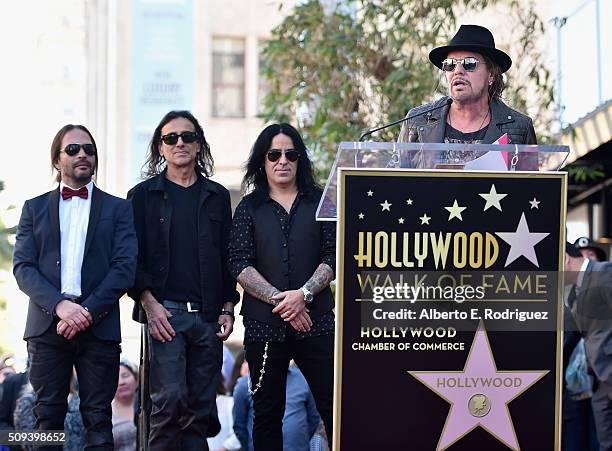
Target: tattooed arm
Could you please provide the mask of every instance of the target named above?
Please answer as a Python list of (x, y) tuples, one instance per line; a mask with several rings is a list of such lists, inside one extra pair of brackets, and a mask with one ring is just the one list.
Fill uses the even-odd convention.
[(238, 282), (246, 292), (258, 299), (271, 305), (275, 306), (279, 303), (271, 298), (281, 292), (272, 285), (252, 266), (249, 266), (244, 268), (237, 278)]
[(304, 288), (308, 290), (314, 295), (319, 293), (329, 285), (334, 278), (334, 271), (329, 265), (325, 263), (321, 263), (317, 268), (309, 280), (304, 284)]

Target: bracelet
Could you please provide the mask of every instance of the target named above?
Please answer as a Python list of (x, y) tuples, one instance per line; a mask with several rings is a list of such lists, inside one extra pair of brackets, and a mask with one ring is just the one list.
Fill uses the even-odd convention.
[(222, 309), (221, 311), (221, 315), (226, 315), (231, 317), (233, 321), (235, 321), (235, 317), (233, 312), (225, 309)]

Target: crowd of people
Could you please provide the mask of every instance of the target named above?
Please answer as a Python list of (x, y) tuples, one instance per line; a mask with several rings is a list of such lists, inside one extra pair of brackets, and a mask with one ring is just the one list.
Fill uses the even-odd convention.
[[(334, 303), (330, 285), (335, 276), (336, 223), (315, 221), (315, 212), (322, 194), (306, 147), (299, 131), (288, 123), (269, 124), (257, 137), (250, 153), (242, 186), (244, 196), (232, 215), (229, 190), (210, 179), (214, 160), (202, 126), (190, 111), (171, 111), (159, 121), (148, 148), (145, 180), (130, 190), (125, 200), (109, 195), (94, 183), (100, 150), (86, 126), (68, 124), (58, 131), (51, 145), (50, 162), (57, 174), (58, 188), (25, 202), (17, 231), (14, 253), (14, 274), (20, 288), (30, 299), (24, 337), (29, 357), (27, 372), (6, 376), (2, 393), (0, 429), (67, 431), (66, 449), (235, 450), (276, 451), (323, 450), (333, 441)], [(491, 143), (504, 134), (513, 145), (537, 143), (531, 119), (501, 102), (505, 74), (513, 60), (496, 46), (491, 32), (482, 26), (463, 25), (448, 45), (433, 49), (428, 57), (446, 76), (449, 96), (410, 112), (411, 121), (405, 122), (398, 140), (414, 142)], [(566, 317), (575, 319), (566, 336), (567, 378), (564, 394), (573, 413), (564, 416), (564, 449), (612, 449), (612, 364), (612, 330), (593, 313), (609, 319), (612, 303), (608, 275), (594, 284), (584, 273), (612, 274), (609, 264), (591, 263), (579, 253), (593, 248), (591, 240), (581, 240), (566, 249), (566, 270), (584, 276), (566, 279), (578, 287), (581, 295), (568, 295)], [(126, 293), (134, 300), (133, 319), (143, 325), (145, 372), (120, 358), (120, 323), (118, 299)], [(228, 351), (222, 344), (232, 333), (239, 294), (236, 283), (244, 289), (241, 312), (245, 324), (244, 353), (239, 355), (231, 372), (221, 370)], [(594, 375), (595, 385), (576, 394), (575, 376)], [(479, 155), (447, 155), (446, 160), (466, 162)], [(595, 296), (600, 304), (587, 306)], [(0, 378), (12, 371), (0, 369)]]

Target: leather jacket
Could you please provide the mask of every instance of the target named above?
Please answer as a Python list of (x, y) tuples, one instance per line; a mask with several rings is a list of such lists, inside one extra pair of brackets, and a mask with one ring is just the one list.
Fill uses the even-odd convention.
[[(494, 99), (490, 102), (491, 121), (484, 138), (483, 143), (489, 144), (494, 142), (505, 133), (508, 133), (508, 144), (537, 144), (535, 133), (531, 118), (509, 107), (500, 100)], [(447, 105), (439, 109), (424, 114), (404, 123), (397, 142), (443, 143), (445, 138), (446, 119), (450, 106)], [(425, 111), (432, 107), (439, 106), (448, 101), (446, 96), (435, 102), (419, 106), (410, 110), (407, 116), (417, 114), (421, 111)]]

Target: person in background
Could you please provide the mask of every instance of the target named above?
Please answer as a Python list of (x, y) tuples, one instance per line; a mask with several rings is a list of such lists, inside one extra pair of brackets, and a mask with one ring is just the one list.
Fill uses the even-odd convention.
[(213, 437), (209, 437), (207, 440), (210, 451), (237, 451), (241, 449), (241, 445), (234, 433), (233, 428), (233, 417), (232, 413), (233, 405), (233, 397), (228, 395), (225, 390), (225, 382), (223, 374), (220, 379), (217, 393), (216, 402), (218, 417), (221, 428), (219, 433)]
[[(290, 364), (288, 372), (286, 386), (286, 403), (282, 423), (283, 451), (310, 451), (310, 443), (322, 419), (317, 412), (313, 396), (303, 375), (296, 365)], [(243, 451), (253, 451), (253, 419), (254, 413), (252, 397), (250, 391), (249, 375), (238, 378), (234, 393), (234, 431), (242, 446)]]
[[(63, 446), (63, 451), (81, 451), (85, 449), (86, 441), (86, 432), (82, 416), (80, 410), (80, 400), (78, 390), (78, 384), (76, 376), (76, 371), (73, 370), (72, 378), (70, 384), (70, 390), (67, 400), (67, 412), (63, 424), (63, 429), (66, 434), (66, 440)], [(33, 389), (31, 384), (27, 383), (17, 399), (14, 415), (15, 430), (24, 431), (35, 431), (36, 419), (34, 412), (34, 408), (36, 403), (36, 394)], [(22, 447), (27, 451), (35, 451), (41, 448), (29, 445)]]
[[(609, 353), (612, 348), (612, 263), (592, 261), (583, 257), (580, 251), (570, 243), (566, 243), (566, 248), (564, 264), (565, 268), (564, 277), (566, 283), (572, 284), (571, 290), (567, 302), (568, 307), (571, 311), (573, 319), (584, 340), (584, 347), (589, 369), (595, 379), (591, 401), (597, 434), (601, 450), (612, 451), (612, 360)], [(581, 337), (573, 337), (576, 342)]]
[(591, 260), (600, 262), (607, 261), (606, 253), (595, 241), (588, 237), (580, 237), (574, 242), (574, 246), (579, 249), (583, 257), (587, 258)]
[(136, 448), (136, 425), (134, 421), (134, 413), (135, 401), (138, 384), (138, 371), (135, 365), (129, 361), (124, 359), (120, 361), (118, 386), (112, 404), (112, 415), (114, 446), (115, 451), (134, 451)]

